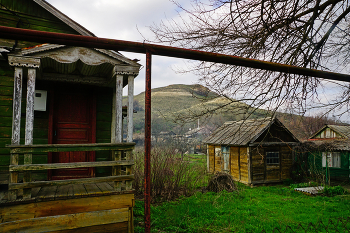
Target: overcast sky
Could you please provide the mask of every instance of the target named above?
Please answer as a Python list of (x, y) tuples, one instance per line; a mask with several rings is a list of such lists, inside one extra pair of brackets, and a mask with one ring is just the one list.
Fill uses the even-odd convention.
[[(140, 32), (147, 38), (151, 38), (152, 34), (147, 27), (154, 23), (158, 24), (161, 20), (175, 18), (179, 9), (172, 3), (168, 0), (46, 0), (52, 5), (72, 19), (93, 33), (98, 37), (143, 42), (143, 38)], [(190, 74), (179, 74), (175, 73), (176, 67), (180, 67), (185, 65), (184, 60), (157, 56), (152, 56), (152, 88), (166, 86), (172, 84), (195, 84), (198, 78)], [(121, 52), (130, 59), (139, 59), (143, 67), (139, 75), (135, 80), (135, 95), (145, 90), (145, 55), (143, 54)], [(177, 0), (183, 5), (189, 4), (189, 0)]]

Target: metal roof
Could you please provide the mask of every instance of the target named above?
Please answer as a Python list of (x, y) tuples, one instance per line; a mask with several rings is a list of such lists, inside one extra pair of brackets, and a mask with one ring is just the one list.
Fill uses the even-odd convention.
[(326, 151), (350, 151), (350, 139), (325, 139), (323, 140), (309, 140), (303, 143), (309, 145), (309, 148), (311, 145), (313, 149), (318, 149), (316, 148), (317, 146), (319, 150)]
[(233, 145), (247, 145), (254, 142), (262, 133), (274, 123), (278, 119), (269, 117), (267, 118), (263, 118), (250, 120), (232, 121), (224, 123), (223, 125), (213, 132), (214, 133), (204, 140), (205, 143), (210, 144)]

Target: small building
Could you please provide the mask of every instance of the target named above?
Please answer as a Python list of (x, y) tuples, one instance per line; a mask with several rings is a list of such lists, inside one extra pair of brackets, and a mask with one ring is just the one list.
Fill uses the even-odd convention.
[[(134, 78), (139, 74), (140, 64), (124, 56), (117, 51), (76, 47), (52, 44), (42, 44), (2, 39), (0, 34), (0, 186), (0, 232), (71, 232), (75, 231), (98, 232), (133, 232), (133, 216), (134, 196), (132, 186), (133, 175), (132, 170), (133, 163), (132, 152), (135, 145), (132, 141), (133, 137), (133, 98)], [(11, 27), (18, 27), (35, 30), (81, 35), (95, 37), (92, 33), (66, 16), (44, 0), (15, 0), (1, 2), (0, 6), (1, 18), (0, 25)], [(122, 107), (122, 92), (127, 85), (128, 91), (128, 107)], [(127, 127), (123, 128), (123, 118), (127, 118)], [(123, 131), (127, 131), (127, 140), (123, 140)]]
[(307, 143), (314, 145), (311, 147), (309, 146), (309, 168), (311, 172), (318, 173), (322, 174), (325, 178), (332, 180), (349, 180), (350, 176), (350, 125), (326, 125), (316, 132), (308, 139)]
[(247, 184), (255, 184), (279, 182), (290, 178), (291, 168), (292, 168), (294, 151), (293, 146), (297, 145), (300, 141), (276, 118), (263, 118), (258, 119), (227, 122), (219, 128), (210, 136), (203, 141), (207, 144), (207, 168), (209, 172), (229, 172), (235, 180)]

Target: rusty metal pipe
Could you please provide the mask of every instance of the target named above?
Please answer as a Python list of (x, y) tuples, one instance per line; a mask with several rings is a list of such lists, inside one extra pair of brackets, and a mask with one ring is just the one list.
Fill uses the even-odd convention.
[(139, 53), (146, 53), (147, 50), (151, 51), (153, 55), (157, 55), (203, 61), (220, 63), (260, 69), (295, 74), (310, 76), (333, 80), (350, 82), (350, 75), (330, 72), (311, 69), (283, 64), (245, 58), (234, 56), (188, 49), (178, 48), (145, 43), (134, 42), (101, 38), (86, 36), (75, 35), (58, 33), (46, 32), (0, 26), (0, 37), (2, 38), (45, 43), (59, 44), (92, 48), (98, 48)]
[(151, 64), (152, 66), (151, 58), (152, 54), (147, 49), (146, 54), (146, 76), (145, 99), (145, 152), (144, 182), (144, 199), (145, 213), (144, 211), (145, 219), (145, 232), (150, 233), (150, 225), (151, 221), (150, 216), (151, 189)]

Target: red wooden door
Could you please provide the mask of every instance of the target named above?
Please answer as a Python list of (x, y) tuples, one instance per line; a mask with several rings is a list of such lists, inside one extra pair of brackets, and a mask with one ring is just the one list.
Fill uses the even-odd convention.
[[(76, 90), (55, 91), (52, 115), (53, 122), (52, 127), (52, 144), (79, 144), (94, 143), (95, 141), (94, 129), (96, 122), (94, 111), (95, 111), (94, 104), (94, 96), (88, 90), (84, 90), (74, 89)], [(50, 159), (52, 163), (69, 163), (94, 161), (94, 152), (61, 152), (57, 153), (52, 153), (52, 158)], [(92, 168), (78, 168), (74, 169), (62, 169), (52, 170), (50, 179), (61, 179), (84, 178), (93, 176), (94, 172)]]

